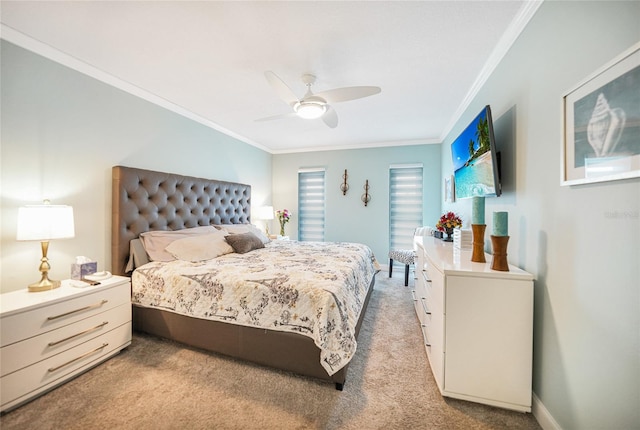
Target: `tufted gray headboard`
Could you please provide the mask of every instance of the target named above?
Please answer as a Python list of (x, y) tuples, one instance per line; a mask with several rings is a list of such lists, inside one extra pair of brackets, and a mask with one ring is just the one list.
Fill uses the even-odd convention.
[(216, 224), (250, 223), (251, 185), (205, 179), (120, 166), (115, 166), (112, 170), (112, 274), (125, 275), (125, 269), (129, 256), (129, 242), (145, 231), (160, 230), (178, 230), (186, 228)]

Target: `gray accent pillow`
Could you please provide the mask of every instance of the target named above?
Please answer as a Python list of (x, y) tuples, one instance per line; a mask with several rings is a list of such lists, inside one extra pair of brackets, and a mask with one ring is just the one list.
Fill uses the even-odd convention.
[(230, 234), (237, 234), (250, 232), (257, 236), (265, 244), (269, 243), (270, 239), (259, 228), (252, 224), (223, 224), (219, 225), (214, 225), (214, 227)]
[(226, 241), (230, 244), (236, 253), (243, 254), (256, 249), (264, 248), (264, 244), (261, 239), (251, 232), (235, 234), (230, 234), (225, 237)]
[(126, 273), (130, 273), (135, 269), (149, 262), (149, 258), (140, 239), (138, 238), (130, 240), (130, 250), (129, 259), (125, 271)]

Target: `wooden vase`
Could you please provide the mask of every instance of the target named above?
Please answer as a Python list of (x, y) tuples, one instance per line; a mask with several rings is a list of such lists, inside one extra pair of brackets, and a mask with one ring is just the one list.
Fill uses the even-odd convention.
[(491, 268), (492, 270), (503, 271), (509, 271), (509, 267), (507, 259), (507, 247), (509, 236), (497, 236), (491, 235), (491, 238), (493, 250), (493, 256)]
[(471, 262), (479, 262), (483, 263), (486, 262), (484, 248), (484, 237), (486, 226), (485, 224), (472, 224), (472, 251)]

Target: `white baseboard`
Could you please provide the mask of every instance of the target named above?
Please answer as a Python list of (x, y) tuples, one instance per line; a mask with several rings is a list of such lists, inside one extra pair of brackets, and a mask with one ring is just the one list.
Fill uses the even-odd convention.
[(544, 430), (562, 430), (562, 429), (549, 412), (541, 401), (533, 391), (532, 393), (532, 413), (535, 418), (540, 425)]

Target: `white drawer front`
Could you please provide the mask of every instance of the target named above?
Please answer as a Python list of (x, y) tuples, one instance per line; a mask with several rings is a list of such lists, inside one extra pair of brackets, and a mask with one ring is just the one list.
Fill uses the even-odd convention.
[(444, 315), (441, 313), (436, 313), (432, 312), (428, 322), (423, 329), (425, 337), (427, 353), (429, 357), (429, 361), (435, 378), (438, 385), (441, 390), (444, 388)]
[(422, 320), (423, 316), (421, 312), (420, 301), (419, 295), (417, 291), (415, 289), (411, 291), (413, 304), (414, 304), (414, 308), (418, 319), (422, 324)]
[(131, 343), (131, 323), (129, 322), (104, 334), (54, 356), (30, 366), (2, 377), (0, 381), (0, 399), (3, 410), (18, 404), (52, 387), (65, 381), (72, 376), (102, 361)]
[(67, 350), (126, 323), (131, 321), (131, 306), (128, 302), (112, 309), (101, 312), (79, 321), (25, 340), (11, 344), (0, 349), (0, 375), (3, 376)]
[(427, 296), (430, 298), (430, 307), (434, 310), (445, 311), (444, 302), (444, 275), (430, 265), (425, 271)]
[(125, 303), (130, 303), (130, 290), (128, 282), (111, 288), (104, 289), (65, 301), (34, 309), (2, 318), (1, 323), (1, 346), (5, 346), (67, 325), (113, 308)]

